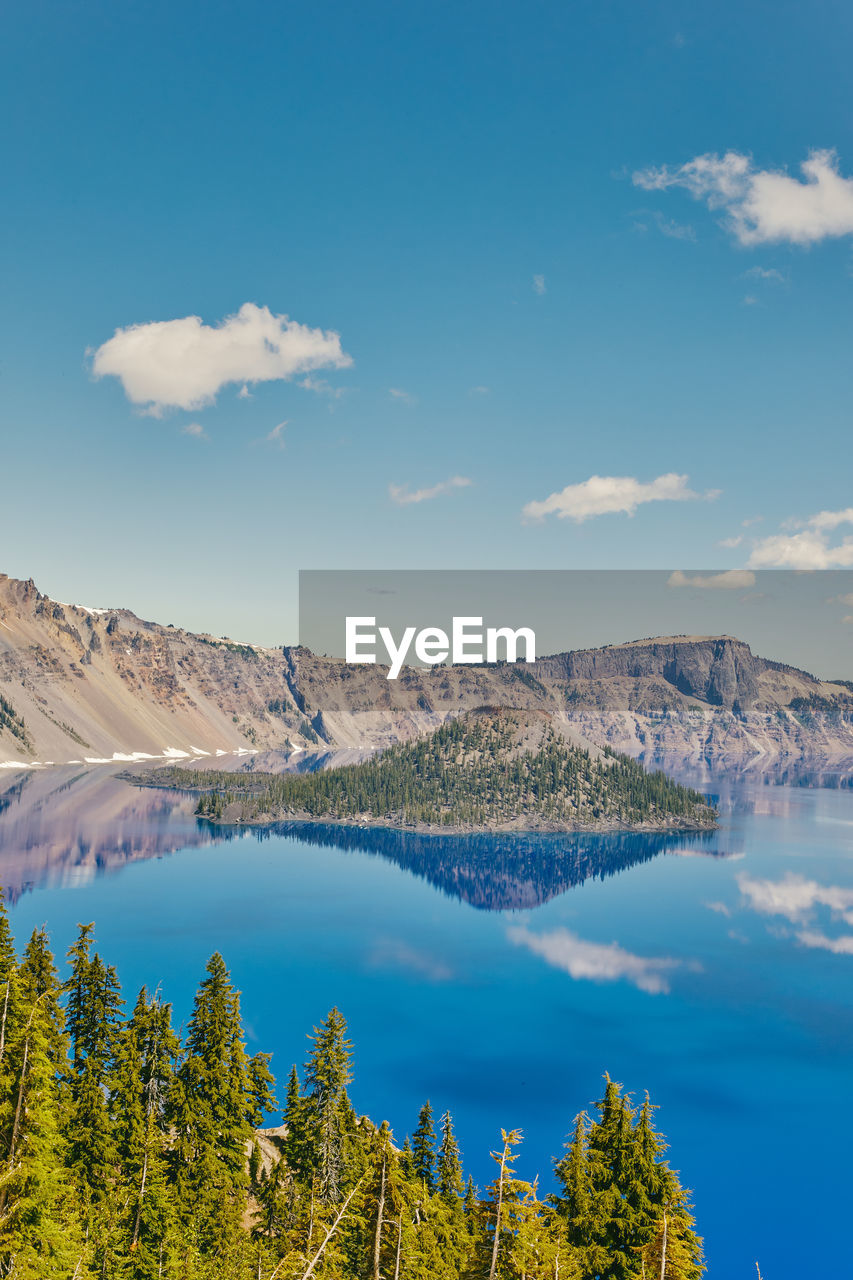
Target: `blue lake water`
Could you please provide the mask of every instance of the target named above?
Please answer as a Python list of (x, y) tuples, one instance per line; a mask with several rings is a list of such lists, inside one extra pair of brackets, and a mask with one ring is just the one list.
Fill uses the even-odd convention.
[(0, 777), (0, 868), (18, 941), (46, 921), (57, 953), (65, 953), (79, 921), (95, 920), (99, 951), (117, 967), (129, 1000), (141, 985), (161, 985), (182, 1021), (211, 951), (221, 950), (241, 991), (250, 1050), (269, 1049), (282, 1087), (291, 1062), (304, 1059), (307, 1032), (335, 1003), (345, 1012), (357, 1053), (353, 1100), (359, 1109), (389, 1120), (399, 1141), (414, 1126), (421, 1101), (452, 1110), (468, 1170), (483, 1184), (500, 1126), (524, 1128), (520, 1173), (550, 1186), (551, 1164), (576, 1113), (599, 1095), (605, 1069), (638, 1095), (648, 1088), (684, 1179), (693, 1190), (714, 1280), (754, 1277), (757, 1258), (765, 1280), (839, 1274), (846, 1268), (853, 1121), (846, 1101), (853, 1049), (853, 795), (848, 784), (812, 787), (717, 779), (704, 788), (720, 795), (721, 827), (710, 837), (598, 836), (515, 839), (421, 837), (316, 827), (216, 836), (193, 818), (189, 799), (128, 787), (102, 770), (76, 776), (58, 772)]

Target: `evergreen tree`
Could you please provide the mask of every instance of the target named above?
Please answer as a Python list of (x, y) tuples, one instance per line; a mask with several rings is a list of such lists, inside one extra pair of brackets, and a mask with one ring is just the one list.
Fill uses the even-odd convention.
[(435, 1142), (436, 1136), (433, 1120), (433, 1112), (428, 1099), (420, 1110), (417, 1127), (414, 1131), (412, 1146), (412, 1167), (414, 1176), (422, 1182), (431, 1194), (435, 1188), (435, 1173), (436, 1163)]
[(62, 990), (46, 931), (42, 929), (33, 931), (18, 970), (18, 991), (23, 1005), (30, 1010), (38, 1000), (41, 1008), (39, 1018), (44, 1020), (44, 1030), (51, 1059), (58, 1071), (63, 1071), (66, 1063), (66, 1049), (65, 1020), (60, 1001)]
[(442, 1136), (437, 1158), (436, 1173), (436, 1183), (439, 1194), (447, 1204), (457, 1207), (464, 1187), (460, 1148), (453, 1130), (451, 1113), (447, 1110), (441, 1119)]
[(33, 1280), (49, 1275), (70, 1275), (76, 1265), (83, 1263), (86, 1250), (74, 1222), (75, 1206), (63, 1175), (65, 1152), (60, 1126), (62, 1105), (56, 1064), (57, 1048), (62, 1039), (56, 1024), (58, 982), (44, 933), (38, 933), (31, 942), (25, 962), (27, 969), (19, 1032), (7, 1046), (0, 1074), (0, 1140), (3, 1158), (0, 1164), (0, 1273)]
[(233, 1245), (238, 1231), (247, 1184), (246, 1149), (260, 1107), (242, 1037), (239, 994), (233, 987), (223, 958), (216, 952), (207, 964), (206, 975), (197, 992), (187, 1034), (185, 1055), (169, 1092), (167, 1116), (175, 1135), (170, 1157), (183, 1224), (197, 1248), (222, 1252)]
[(118, 1038), (109, 1110), (113, 1121), (127, 1249), (133, 1259), (132, 1276), (141, 1280), (158, 1275), (174, 1249), (175, 1216), (169, 1193), (167, 1151), (169, 1140), (166, 1118), (167, 1097), (181, 1046), (171, 1026), (171, 1006), (161, 1002), (158, 994), (149, 999), (144, 987), (140, 992), (131, 1017)]
[(308, 1135), (319, 1182), (319, 1196), (323, 1203), (330, 1204), (339, 1200), (347, 1172), (347, 1133), (352, 1131), (352, 1111), (347, 1092), (352, 1079), (352, 1046), (346, 1035), (346, 1023), (340, 1012), (334, 1007), (319, 1028), (315, 1027), (312, 1039), (314, 1047), (306, 1063), (305, 1072), (307, 1095)]

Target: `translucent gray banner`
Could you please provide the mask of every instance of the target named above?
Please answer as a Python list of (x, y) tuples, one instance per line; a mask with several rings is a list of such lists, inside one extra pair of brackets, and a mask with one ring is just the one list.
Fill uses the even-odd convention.
[[(730, 636), (745, 642), (763, 657), (804, 669), (824, 679), (853, 679), (853, 570), (802, 572), (798, 571), (518, 570), (341, 570), (305, 570), (299, 577), (299, 641), (315, 653), (346, 660), (349, 620), (350, 660), (365, 661), (372, 653), (378, 665), (391, 665), (396, 652), (403, 667), (453, 661), (454, 618), (458, 637), (463, 618), (463, 661), (505, 660), (512, 637), (497, 635), (497, 654), (489, 654), (489, 632), (528, 630), (535, 635), (535, 657), (659, 637), (684, 636)], [(515, 641), (516, 658), (527, 658), (527, 637), (522, 634)]]

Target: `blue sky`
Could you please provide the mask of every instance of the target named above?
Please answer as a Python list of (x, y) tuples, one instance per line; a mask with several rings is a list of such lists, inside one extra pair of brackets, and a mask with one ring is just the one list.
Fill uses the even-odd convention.
[(4, 198), (0, 207), (0, 568), (68, 601), (128, 605), (144, 616), (267, 643), (295, 639), (295, 581), (298, 568), (851, 567), (850, 312), (853, 299), (853, 116), (849, 86), (850, 6), (831, 4), (366, 3), (19, 3), (4, 6), (0, 52)]

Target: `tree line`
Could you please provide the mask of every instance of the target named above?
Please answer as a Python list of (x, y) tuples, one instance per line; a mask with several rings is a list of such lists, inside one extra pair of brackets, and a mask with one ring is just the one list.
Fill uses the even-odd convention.
[(494, 1178), (481, 1190), (467, 1177), (451, 1114), (437, 1118), (426, 1101), (410, 1136), (398, 1145), (389, 1126), (358, 1114), (351, 1100), (352, 1049), (343, 1015), (335, 1008), (312, 1032), (303, 1069), (289, 1072), (279, 1127), (261, 1127), (278, 1109), (268, 1053), (247, 1054), (238, 993), (220, 954), (211, 956), (182, 1034), (160, 992), (143, 988), (127, 1012), (117, 974), (94, 949), (92, 924), (83, 924), (67, 954), (67, 976), (61, 979), (44, 930), (35, 930), (19, 959), (0, 899), (0, 1275), (19, 1280), (488, 1280), (697, 1280), (705, 1271), (688, 1195), (671, 1167), (647, 1097), (638, 1107), (609, 1076), (594, 1116), (578, 1115), (555, 1167), (555, 1193), (547, 1194), (519, 1173), (522, 1133), (501, 1129), (493, 1152)]

